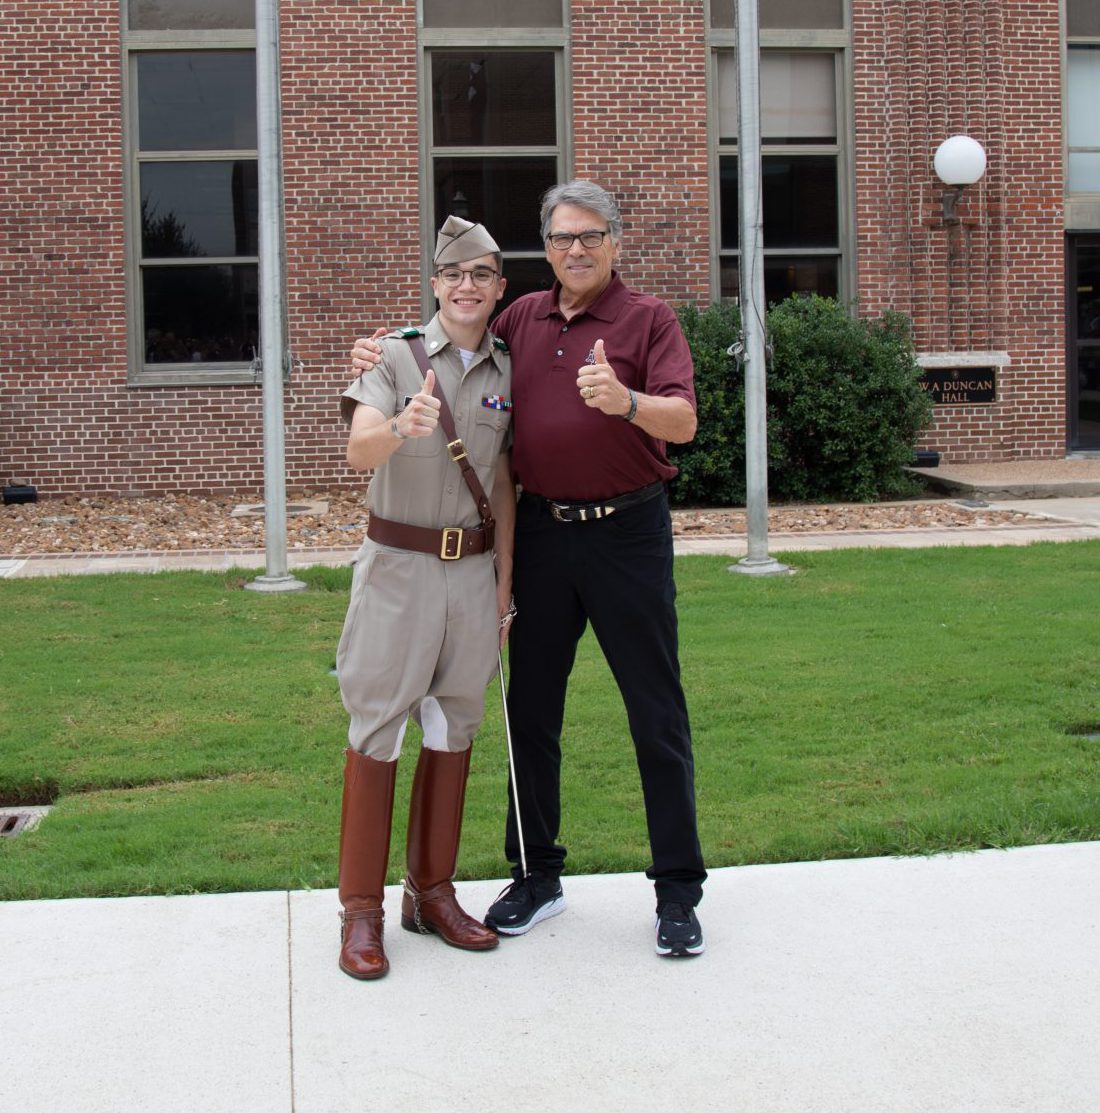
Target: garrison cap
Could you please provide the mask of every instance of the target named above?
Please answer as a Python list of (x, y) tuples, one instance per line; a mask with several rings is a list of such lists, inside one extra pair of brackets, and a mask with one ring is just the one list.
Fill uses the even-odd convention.
[(439, 230), (434, 257), (434, 262), (437, 267), (467, 261), (484, 255), (500, 253), (500, 249), (483, 224), (473, 223), (451, 214)]

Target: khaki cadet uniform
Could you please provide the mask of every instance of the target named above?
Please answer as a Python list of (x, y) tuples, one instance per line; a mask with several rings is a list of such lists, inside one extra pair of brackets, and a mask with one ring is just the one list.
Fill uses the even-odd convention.
[[(492, 552), (467, 555), (457, 560), (381, 545), (368, 537), (358, 554), (349, 607), (336, 657), (342, 700), (350, 716), (349, 748), (380, 761), (394, 761), (399, 754), (410, 713), (421, 726), (426, 749), (461, 753), (469, 748), (483, 716), (485, 688), (496, 669), (499, 628)], [(486, 494), (491, 495), (499, 455), (510, 443), (511, 412), (501, 404), (511, 398), (511, 362), (505, 343), (486, 334), (467, 371), (436, 316), (421, 332), (429, 361), (453, 414), (456, 428)], [(428, 528), (477, 527), (481, 521), (474, 498), (447, 449), (442, 424), (428, 437), (407, 439), (376, 472), (368, 489), (369, 510), (380, 518)], [(362, 402), (389, 416), (399, 414), (424, 383), (409, 342), (398, 334), (382, 338), (383, 363), (354, 382), (341, 399), (345, 417)]]

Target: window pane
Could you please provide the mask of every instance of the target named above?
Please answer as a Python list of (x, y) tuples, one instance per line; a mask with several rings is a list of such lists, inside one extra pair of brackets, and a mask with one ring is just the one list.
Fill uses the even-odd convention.
[(147, 267), (142, 270), (145, 318), (146, 363), (250, 362), (259, 343), (258, 314), (258, 273), (255, 264), (238, 265)]
[(464, 0), (423, 0), (424, 27), (559, 27), (563, 25), (561, 0)]
[[(777, 143), (812, 143), (835, 142), (837, 133), (834, 55), (830, 53), (770, 51), (762, 51), (760, 65), (761, 127), (763, 141)], [(731, 50), (717, 54), (717, 67), (719, 139), (723, 143), (736, 143), (738, 127), (738, 99), (736, 56)]]
[[(793, 294), (807, 295), (814, 293), (824, 297), (838, 297), (839, 258), (835, 257), (766, 257), (764, 262), (765, 278), (765, 299), (768, 305), (773, 305)], [(732, 300), (739, 298), (739, 262), (737, 257), (726, 257), (721, 259), (721, 299)]]
[[(839, 241), (836, 159), (832, 156), (765, 156), (762, 161), (763, 239), (765, 247), (836, 247)], [(737, 158), (723, 157), (720, 161), (720, 199), (721, 249), (735, 249), (739, 244)]]
[(129, 26), (131, 30), (249, 29), (254, 28), (255, 0), (129, 0)]
[(555, 69), (553, 52), (488, 52), (484, 50), (436, 51), (431, 57), (432, 71), (433, 142), (437, 146), (512, 145), (552, 145), (556, 143)]
[[(761, 28), (776, 29), (835, 29), (844, 27), (843, 0), (759, 0), (759, 24)], [(711, 0), (711, 25), (715, 28), (732, 28), (736, 26), (735, 13), (735, 0)]]
[(145, 257), (219, 256), (258, 255), (258, 190), (256, 161), (146, 163), (141, 168), (142, 252)]
[(143, 150), (219, 150), (256, 149), (256, 86), (254, 52), (250, 51), (145, 52), (137, 57), (139, 115), (139, 148)]
[(1100, 100), (1100, 47), (1070, 46), (1068, 54), (1067, 95), (1067, 129), (1069, 146), (1091, 146), (1100, 147), (1100, 114), (1096, 110)]
[(554, 280), (554, 274), (548, 262), (544, 259), (505, 259), (503, 270), (507, 283), (504, 296), (498, 304), (498, 309), (494, 311), (493, 317), (519, 297), (531, 292), (550, 289)]
[(442, 224), (447, 215), (458, 215), (470, 220), (483, 222), (503, 251), (541, 250), (538, 213), (541, 195), (557, 180), (556, 160), (552, 158), (509, 158), (438, 158), (434, 160), (435, 213), (437, 224)]
[(1066, 12), (1067, 16), (1067, 31), (1070, 36), (1100, 36), (1100, 5), (1094, 0), (1067, 0)]
[(1100, 192), (1100, 153), (1071, 152), (1069, 156), (1068, 188), (1070, 192)]

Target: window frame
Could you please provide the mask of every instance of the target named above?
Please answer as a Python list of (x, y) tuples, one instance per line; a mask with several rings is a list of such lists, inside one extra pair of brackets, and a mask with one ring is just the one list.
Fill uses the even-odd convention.
[(1100, 153), (1100, 146), (1071, 147), (1069, 141), (1069, 63), (1071, 50), (1075, 48), (1091, 48), (1100, 50), (1100, 34), (1089, 36), (1068, 34), (1068, 13), (1063, 3), (1062, 16), (1063, 35), (1062, 40), (1062, 104), (1064, 228), (1070, 232), (1090, 232), (1100, 229), (1100, 190), (1070, 191), (1070, 156), (1075, 153)]
[[(837, 248), (764, 248), (765, 259), (820, 257), (837, 259), (837, 301), (851, 303), (857, 289), (857, 264), (852, 174), (854, 136), (850, 0), (844, 0), (844, 29), (760, 29), (760, 50), (825, 53), (834, 56), (835, 102), (837, 133), (834, 143), (796, 145), (762, 142), (762, 155), (828, 155), (836, 158), (837, 180)], [(707, 14), (708, 163), (711, 221), (710, 284), (712, 301), (722, 300), (721, 277), (723, 257), (740, 259), (740, 249), (733, 253), (723, 251), (721, 235), (721, 159), (737, 155), (737, 144), (720, 144), (718, 117), (718, 55), (737, 52), (736, 28), (713, 29), (707, 0)]]
[[(189, 162), (258, 159), (257, 149), (163, 151), (140, 152), (138, 145), (138, 55), (157, 52), (253, 51), (257, 48), (255, 29), (239, 29), (130, 31), (128, 4), (125, 0), (122, 7), (123, 194), (124, 198), (127, 339), (127, 385), (131, 387), (176, 387), (253, 384), (259, 381), (253, 361), (222, 361), (197, 364), (145, 364), (140, 167), (145, 162)], [(257, 256), (202, 256), (193, 263), (178, 262), (178, 266), (260, 263)]]
[[(422, 0), (418, 0), (418, 52), (417, 56), (418, 106), (420, 145), (420, 190), (421, 300), (422, 320), (430, 320), (437, 308), (430, 284), (432, 269), (431, 261), (438, 227), (445, 214), (435, 214), (434, 163), (435, 158), (490, 157), (508, 155), (555, 158), (558, 181), (570, 178), (573, 164), (572, 124), (572, 91), (570, 77), (570, 5), (563, 3), (562, 27), (468, 28), (424, 27)], [(555, 123), (558, 141), (555, 145), (507, 146), (438, 146), (434, 143), (432, 106), (431, 59), (432, 52), (468, 48), (520, 52), (545, 51), (553, 53), (556, 100)], [(505, 251), (503, 255), (506, 278), (509, 260), (544, 260), (545, 252), (541, 249), (526, 251)], [(531, 214), (532, 225), (537, 219), (537, 212)]]

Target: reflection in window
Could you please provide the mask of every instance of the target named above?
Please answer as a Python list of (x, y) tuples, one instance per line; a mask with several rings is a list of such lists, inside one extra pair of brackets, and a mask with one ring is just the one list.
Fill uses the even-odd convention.
[(1066, 0), (1066, 14), (1067, 34), (1072, 37), (1076, 36), (1087, 37), (1100, 37), (1100, 5), (1094, 0)]
[[(794, 247), (838, 247), (838, 204), (836, 159), (831, 156), (772, 156), (762, 158), (763, 243), (765, 248)], [(724, 157), (720, 160), (722, 249), (737, 249), (739, 241), (739, 188), (736, 157)]]
[(1100, 101), (1100, 46), (1071, 44), (1068, 51), (1067, 96), (1068, 192), (1100, 192), (1100, 114), (1095, 110)]
[[(761, 133), (763, 141), (787, 144), (834, 143), (837, 135), (836, 114), (835, 55), (823, 52), (796, 52), (767, 50), (761, 53), (760, 72)], [(717, 78), (719, 135), (721, 143), (736, 143), (738, 130), (738, 83), (735, 53), (725, 52), (718, 55)]]
[(183, 266), (173, 267), (152, 266), (143, 268), (143, 296), (145, 311), (145, 359), (148, 364), (177, 363), (249, 362), (258, 347), (258, 267), (254, 265)]
[(253, 160), (176, 162), (146, 162), (141, 169), (142, 253), (146, 257), (257, 255), (258, 251), (258, 198), (257, 165)]
[(505, 53), (476, 50), (435, 52), (432, 57), (432, 87), (433, 139), (436, 146), (505, 145), (552, 145), (556, 142), (555, 79), (553, 55), (547, 52), (519, 52)]
[(134, 51), (137, 116), (135, 162), (140, 276), (138, 286), (144, 366), (219, 364), (248, 365), (258, 345), (258, 201), (254, 51), (248, 50)]
[(520, 27), (559, 27), (563, 25), (562, 0), (452, 0), (423, 0), (423, 20), (425, 28), (448, 27), (470, 27), (493, 28)]
[[(838, 296), (841, 258), (840, 161), (838, 138), (837, 56), (832, 50), (768, 50), (761, 52), (762, 204), (766, 299), (771, 303), (794, 293), (815, 292), (825, 296)], [(736, 297), (739, 238), (739, 190), (737, 160), (737, 73), (735, 52), (724, 49), (716, 54), (717, 129), (719, 136), (719, 177), (718, 206), (721, 297)]]
[[(839, 293), (839, 259), (835, 256), (809, 256), (805, 257), (774, 255), (765, 257), (764, 269), (765, 301), (771, 306), (793, 295), (808, 296), (815, 294), (824, 297), (837, 297)], [(739, 296), (739, 264), (737, 258), (722, 260), (720, 297), (724, 300), (736, 300)]]
[(503, 251), (542, 250), (538, 222), (539, 198), (556, 181), (556, 160), (552, 158), (440, 158), (434, 161), (435, 189), (435, 206), (441, 222), (448, 214), (484, 222)]
[(195, 30), (218, 29), (250, 29), (254, 27), (255, 0), (129, 0), (129, 26), (131, 30)]
[(250, 51), (226, 51), (145, 53), (137, 57), (138, 93), (138, 141), (142, 151), (252, 149), (257, 146), (255, 55)]
[[(839, 29), (844, 27), (844, 9), (843, 0), (759, 0), (758, 11), (760, 29)], [(736, 26), (736, 0), (711, 0), (711, 25), (715, 28), (732, 28)]]
[[(502, 306), (524, 293), (550, 287), (553, 275), (544, 259), (538, 220), (540, 196), (563, 176), (561, 121), (563, 112), (560, 78), (562, 63), (560, 50), (518, 44), (509, 50), (476, 47), (430, 49), (426, 52), (424, 72), (431, 88), (427, 119), (429, 171), (425, 202), (434, 229), (450, 214), (485, 223), (501, 248), (508, 282)], [(460, 4), (425, 4), (425, 22), (431, 10), (437, 17), (446, 10), (464, 26), (478, 25), (479, 13), (492, 6), (490, 0), (465, 0)], [(509, 14), (544, 6), (508, 2)], [(500, 26), (533, 26), (508, 18)], [(553, 0), (560, 24), (561, 0)]]

